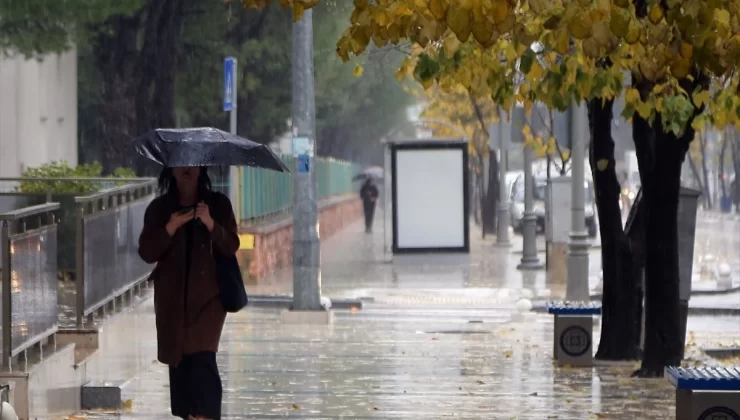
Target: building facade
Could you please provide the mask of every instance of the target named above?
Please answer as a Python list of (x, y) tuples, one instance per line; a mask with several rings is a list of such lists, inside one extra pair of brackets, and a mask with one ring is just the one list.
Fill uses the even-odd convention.
[(22, 57), (0, 56), (0, 177), (19, 177), (25, 168), (38, 166), (48, 162), (65, 160), (71, 165), (76, 165), (78, 157), (77, 117), (78, 113), (77, 98), (77, 51), (73, 49), (61, 54), (51, 54), (38, 59), (26, 59)]

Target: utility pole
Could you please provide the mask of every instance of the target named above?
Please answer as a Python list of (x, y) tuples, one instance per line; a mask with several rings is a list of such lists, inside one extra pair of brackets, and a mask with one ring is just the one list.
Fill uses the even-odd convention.
[(585, 224), (585, 160), (586, 136), (589, 132), (586, 109), (582, 102), (572, 103), (571, 124), (570, 132), (572, 137), (571, 156), (572, 197), (571, 208), (571, 230), (569, 234), (568, 251), (568, 278), (566, 292), (566, 299), (576, 301), (589, 301), (588, 277), (589, 267), (589, 252), (590, 244)]
[[(237, 72), (237, 66), (238, 60), (234, 57), (226, 57), (224, 61), (224, 93), (223, 110), (230, 113), (230, 133), (236, 135), (237, 133)], [(239, 196), (240, 192), (239, 186), (241, 182), (240, 176), (241, 172), (240, 168), (232, 165), (229, 169), (229, 189), (228, 194), (238, 220), (241, 218), (241, 201)]]
[(508, 247), (512, 245), (509, 239), (509, 195), (506, 182), (507, 166), (507, 156), (509, 145), (511, 144), (512, 126), (508, 114), (499, 107), (499, 123), (497, 127), (492, 126), (490, 135), (493, 136), (494, 131), (498, 128), (499, 152), (499, 193), (498, 208), (497, 227), (496, 246), (503, 247)]
[(315, 120), (312, 9), (307, 9), (300, 20), (293, 23), (292, 32), (292, 110), (293, 152), (296, 162), (293, 178), (294, 182), (293, 203), (293, 311), (316, 311), (323, 310), (321, 303), (320, 276), (320, 241), (318, 231), (318, 218), (317, 189), (314, 162), (314, 155), (316, 139)]

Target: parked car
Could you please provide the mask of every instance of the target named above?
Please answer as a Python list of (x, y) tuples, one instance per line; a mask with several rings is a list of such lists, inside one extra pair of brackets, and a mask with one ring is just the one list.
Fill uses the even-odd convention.
[[(524, 174), (517, 174), (515, 179), (511, 184), (509, 189), (510, 193), (510, 207), (511, 225), (515, 233), (521, 233), (524, 210)], [(545, 200), (547, 188), (547, 182), (546, 178), (540, 177), (535, 177), (534, 202), (534, 212), (537, 219), (537, 233), (545, 233), (546, 213)], [(596, 237), (598, 229), (595, 212), (593, 189), (593, 184), (590, 180), (585, 182), (585, 205), (584, 207), (586, 228), (590, 237)]]

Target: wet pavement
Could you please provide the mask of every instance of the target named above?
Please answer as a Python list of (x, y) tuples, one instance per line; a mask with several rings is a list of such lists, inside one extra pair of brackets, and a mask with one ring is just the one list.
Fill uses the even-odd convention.
[[(490, 240), (473, 239), (470, 256), (399, 257), (392, 263), (384, 262), (382, 234), (365, 235), (358, 223), (324, 242), (322, 280), (325, 293), (330, 296), (373, 296), (360, 311), (336, 311), (332, 326), (283, 325), (279, 309), (253, 308), (228, 317), (218, 358), (225, 390), (223, 418), (392, 419), (460, 418), (465, 419), (674, 419), (674, 390), (666, 380), (628, 379), (633, 367), (601, 367), (592, 369), (556, 368), (552, 361), (552, 319), (548, 315), (516, 311), (518, 299), (561, 294), (564, 285), (550, 283), (543, 272), (521, 274), (515, 267), (520, 256), (491, 247)], [(149, 362), (122, 391), (132, 407), (124, 413), (82, 413), (77, 416), (89, 419), (170, 419), (167, 368), (155, 362), (153, 304), (148, 301), (135, 310), (120, 316), (137, 320), (127, 332), (137, 345), (127, 357)], [(688, 364), (717, 363), (703, 356), (698, 348), (740, 345), (740, 317), (690, 317), (689, 324)], [(288, 270), (273, 277), (267, 285), (249, 288), (250, 293), (285, 292)], [(594, 340), (599, 340), (599, 323), (594, 324)], [(103, 361), (111, 348), (100, 351)]]

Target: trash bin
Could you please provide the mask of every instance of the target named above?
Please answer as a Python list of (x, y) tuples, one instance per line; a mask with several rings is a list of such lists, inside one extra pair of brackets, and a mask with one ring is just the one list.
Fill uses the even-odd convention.
[(720, 197), (720, 211), (723, 213), (730, 213), (732, 210), (732, 197), (728, 195), (725, 195)]
[(686, 332), (689, 301), (691, 293), (691, 284), (692, 280), (697, 211), (701, 192), (696, 190), (682, 187), (680, 191), (677, 217), (678, 225), (678, 258), (679, 264), (680, 332), (680, 336), (682, 340), (682, 351), (681, 356), (683, 359), (683, 352), (686, 342)]

